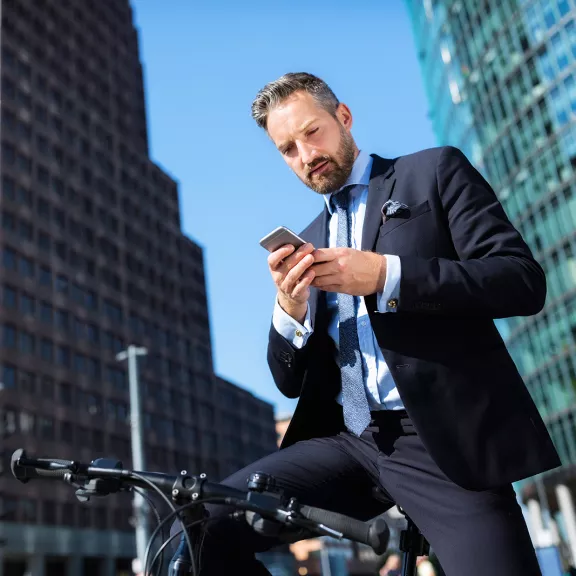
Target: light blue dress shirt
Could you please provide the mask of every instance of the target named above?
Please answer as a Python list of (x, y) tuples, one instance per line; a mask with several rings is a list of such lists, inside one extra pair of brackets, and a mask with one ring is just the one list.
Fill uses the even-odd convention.
[[(376, 337), (372, 329), (364, 298), (360, 296), (357, 314), (357, 326), (364, 371), (364, 386), (371, 410), (402, 409), (403, 406), (394, 381), (377, 342)], [(354, 185), (350, 195), (352, 228), (351, 234), (352, 248), (360, 250), (368, 192), (370, 175), (373, 161), (370, 155), (361, 151), (356, 160), (346, 186)], [(278, 332), (298, 349), (303, 348), (312, 332), (309, 306), (303, 326), (284, 311), (276, 301), (273, 316), (273, 325)], [(378, 313), (395, 313), (396, 308), (390, 308), (387, 304), (390, 299), (399, 300), (401, 266), (399, 257), (394, 255), (385, 255), (387, 262), (387, 272), (384, 289), (378, 296)], [(339, 341), (339, 324), (336, 293), (326, 292), (326, 296), (328, 312), (331, 316), (328, 329), (329, 334), (338, 349)], [(336, 247), (338, 220), (337, 212), (331, 210), (330, 195), (324, 195), (330, 215), (328, 237), (328, 244), (330, 248)], [(342, 405), (342, 398), (340, 393), (336, 400)]]

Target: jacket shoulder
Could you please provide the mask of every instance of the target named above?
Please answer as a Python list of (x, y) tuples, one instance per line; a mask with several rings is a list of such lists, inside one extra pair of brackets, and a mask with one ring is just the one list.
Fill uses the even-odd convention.
[(435, 165), (439, 162), (440, 157), (457, 156), (455, 157), (465, 158), (464, 153), (459, 149), (453, 146), (441, 146), (439, 147), (429, 148), (398, 157), (396, 161), (396, 165), (403, 164), (413, 164), (432, 163)]

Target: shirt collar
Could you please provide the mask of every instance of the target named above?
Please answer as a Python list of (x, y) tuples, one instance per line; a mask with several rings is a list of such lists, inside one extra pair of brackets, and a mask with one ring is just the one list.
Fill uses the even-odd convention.
[(330, 200), (331, 200), (332, 194), (336, 194), (341, 191), (344, 187), (352, 185), (368, 186), (369, 184), (371, 171), (372, 167), (373, 159), (367, 152), (360, 151), (354, 163), (351, 173), (344, 186), (335, 192), (330, 194), (325, 194), (324, 199), (327, 205), (330, 215), (333, 212)]

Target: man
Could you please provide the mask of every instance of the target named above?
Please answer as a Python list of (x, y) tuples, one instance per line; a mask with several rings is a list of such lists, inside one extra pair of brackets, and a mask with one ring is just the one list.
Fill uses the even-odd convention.
[[(300, 400), (280, 450), (228, 478), (225, 483), (244, 489), (251, 471), (272, 473), (279, 485), (302, 502), (367, 519), (383, 512), (371, 495), (374, 485), (407, 512), (429, 541), (448, 576), (537, 576), (540, 571), (511, 483), (561, 464), (543, 423), (495, 327), (493, 318), (537, 314), (543, 307), (546, 291), (545, 275), (515, 228), (511, 225), (491, 188), (457, 148), (444, 147), (390, 160), (359, 151), (351, 135), (352, 114), (323, 81), (309, 74), (288, 74), (262, 88), (252, 106), (253, 118), (267, 133), (295, 174), (324, 199), (322, 213), (301, 233), (307, 244), (297, 249), (285, 245), (270, 255), (267, 262), (278, 291), (269, 338), (268, 360), (276, 385), (286, 396)], [(269, 574), (252, 555), (276, 544), (213, 507), (202, 550), (202, 575), (222, 575), (234, 571), (251, 576)]]

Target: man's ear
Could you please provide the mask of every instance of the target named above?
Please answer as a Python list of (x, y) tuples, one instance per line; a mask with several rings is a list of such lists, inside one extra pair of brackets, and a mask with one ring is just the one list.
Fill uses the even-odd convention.
[(336, 116), (340, 123), (349, 131), (351, 130), (353, 122), (353, 117), (351, 111), (347, 105), (341, 102), (336, 109)]

